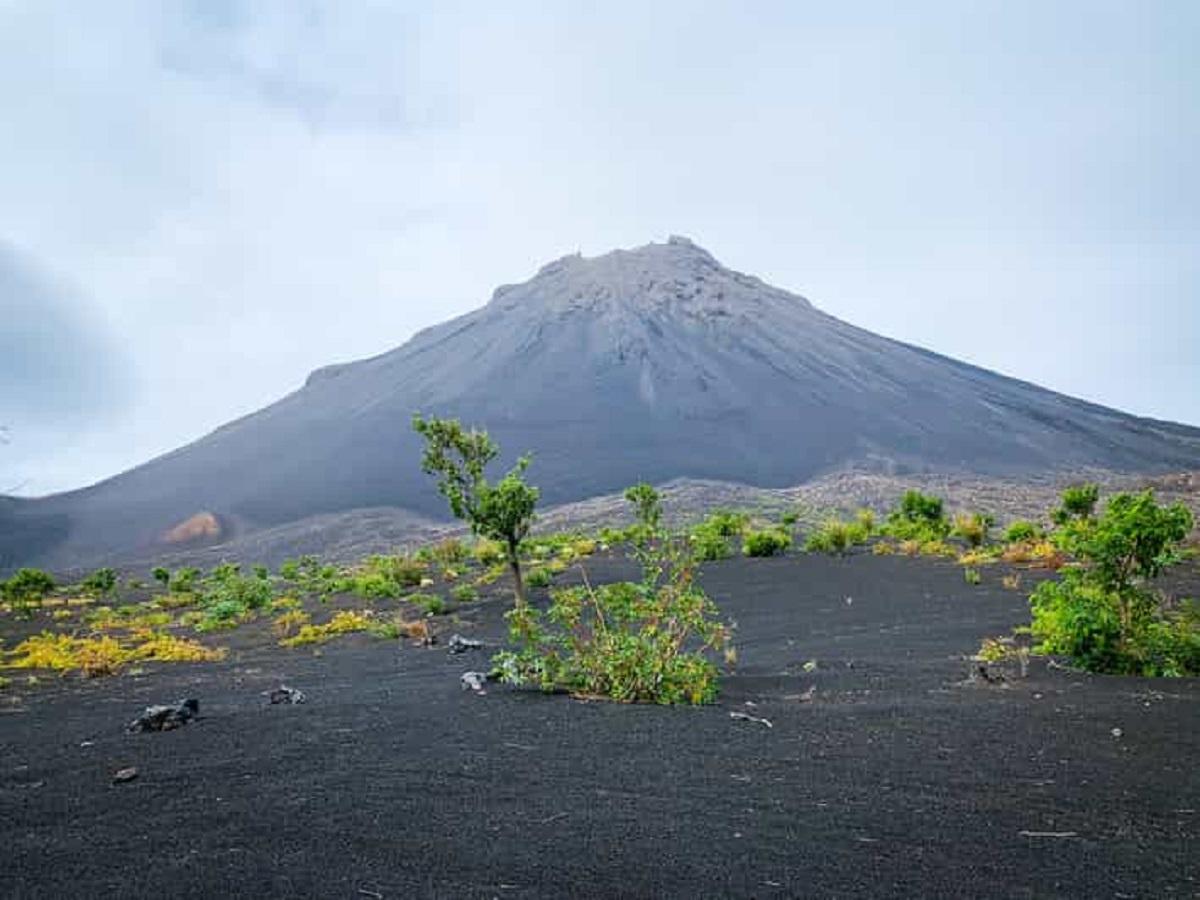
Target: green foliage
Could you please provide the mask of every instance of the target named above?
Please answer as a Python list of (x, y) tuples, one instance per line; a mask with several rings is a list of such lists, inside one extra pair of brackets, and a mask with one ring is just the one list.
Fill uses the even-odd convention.
[(805, 549), (810, 552), (821, 552), (838, 555), (844, 554), (852, 546), (865, 543), (871, 535), (870, 527), (863, 517), (859, 517), (855, 522), (848, 522), (835, 518), (829, 519), (806, 537)]
[[(427, 569), (424, 564), (410, 557), (398, 556), (372, 555), (365, 560), (361, 570), (339, 581), (338, 587), (363, 597), (373, 599), (398, 598), (408, 590), (420, 585)], [(317, 575), (319, 581), (319, 569)]]
[(708, 653), (727, 648), (730, 632), (719, 620), (714, 604), (694, 583), (696, 559), (687, 542), (655, 539), (636, 551), (644, 569), (642, 582), (604, 585), (594, 589), (587, 585), (554, 591), (548, 612), (525, 606), (508, 612), (510, 637), (519, 649), (498, 654), (492, 661), (503, 680), (513, 684), (535, 684), (547, 691), (562, 690), (619, 701), (667, 704), (712, 702), (718, 690), (718, 672)]
[(518, 548), (532, 526), (539, 490), (525, 483), (523, 476), (530, 462), (529, 456), (522, 456), (510, 471), (496, 483), (489, 483), (485, 474), (486, 467), (500, 452), (486, 431), (475, 429), (465, 430), (456, 419), (424, 418), (418, 414), (413, 417), (413, 428), (427, 440), (422, 462), (423, 472), (438, 476), (438, 489), (447, 500), (455, 517), (467, 522), (475, 535), (498, 541), (502, 544), (513, 572), (516, 604), (526, 603)]
[(265, 607), (272, 601), (274, 594), (272, 586), (268, 580), (254, 576), (244, 576), (240, 574), (240, 566), (232, 563), (223, 563), (213, 569), (205, 579), (202, 588), (202, 604), (209, 610), (219, 604), (236, 604), (247, 610), (256, 611)]
[(162, 566), (158, 566), (153, 569), (151, 574), (155, 581), (162, 585), (164, 589), (169, 585), (171, 577), (170, 571), (166, 568)]
[(505, 562), (506, 558), (503, 546), (498, 542), (487, 539), (478, 539), (472, 549), (472, 554), (478, 563), (486, 567)]
[(297, 559), (287, 559), (280, 565), (279, 574), (285, 580), (291, 582), (295, 582), (299, 580), (300, 576), (300, 565)]
[(967, 584), (975, 586), (979, 585), (983, 579), (978, 569), (971, 567), (965, 567), (963, 571), (965, 580)]
[(251, 610), (244, 601), (235, 597), (226, 597), (217, 600), (206, 606), (200, 619), (195, 625), (195, 629), (202, 633), (206, 633), (223, 629), (234, 628), (251, 617)]
[(655, 532), (659, 528), (661, 520), (661, 498), (659, 492), (648, 483), (641, 482), (626, 489), (624, 493), (624, 498), (635, 506), (635, 513), (638, 524), (647, 534)]
[(446, 610), (446, 604), (442, 597), (433, 594), (423, 593), (417, 593), (406, 598), (408, 601), (413, 603), (419, 607), (426, 616), (441, 615)]
[(475, 586), (468, 584), (461, 584), (454, 587), (451, 592), (452, 598), (457, 602), (473, 602), (479, 599), (479, 591)]
[(548, 587), (552, 581), (552, 574), (546, 567), (539, 567), (531, 570), (528, 575), (527, 584), (529, 588), (538, 589)]
[(779, 520), (781, 525), (788, 528), (794, 527), (797, 523), (799, 519), (798, 513), (789, 511), (782, 514)]
[(924, 543), (944, 540), (950, 532), (950, 524), (945, 520), (942, 498), (923, 494), (916, 490), (909, 490), (903, 496), (898, 506), (889, 513), (884, 533), (899, 540), (912, 540)]
[(768, 557), (783, 553), (790, 547), (792, 540), (790, 534), (775, 528), (771, 528), (758, 531), (751, 531), (745, 536), (743, 548), (745, 555), (752, 557)]
[(1090, 493), (1071, 507), (1061, 533), (1062, 543), (1083, 565), (1065, 570), (1062, 581), (1041, 583), (1030, 598), (1032, 617), (1031, 630), (1039, 652), (1065, 655), (1087, 670), (1125, 674), (1174, 675), (1200, 674), (1200, 624), (1190, 603), (1170, 609), (1147, 585), (1178, 557), (1179, 546), (1193, 525), (1191, 513), (1181, 504), (1158, 506), (1150, 490), (1139, 494), (1119, 493), (1110, 500), (1098, 519), (1085, 510)]
[(717, 509), (710, 514), (706, 521), (713, 530), (720, 536), (729, 538), (741, 535), (749, 525), (749, 517), (747, 513), (721, 509)]
[(1005, 543), (1020, 543), (1031, 542), (1039, 540), (1044, 536), (1041, 528), (1027, 520), (1015, 520), (1009, 524), (1004, 534)]
[(1065, 525), (1072, 521), (1089, 520), (1093, 518), (1099, 495), (1099, 486), (1091, 482), (1067, 487), (1062, 494), (1060, 506), (1051, 513), (1051, 520), (1057, 525)]
[(117, 583), (117, 574), (112, 568), (104, 567), (93, 572), (81, 582), (81, 587), (88, 593), (99, 596), (106, 595), (115, 590)]
[(705, 561), (714, 561), (730, 557), (733, 551), (730, 541), (720, 533), (718, 529), (708, 522), (703, 522), (693, 528), (689, 536), (692, 548), (698, 560)]
[(185, 567), (177, 570), (169, 579), (168, 589), (173, 593), (190, 593), (194, 591), (200, 576), (200, 571), (193, 567)]
[(33, 568), (21, 568), (6, 581), (0, 584), (0, 594), (17, 608), (24, 608), (40, 604), (45, 597), (55, 589), (56, 584), (52, 576), (42, 570)]
[(298, 560), (287, 560), (280, 567), (281, 577), (290, 582), (294, 583), (304, 591), (319, 597), (324, 601), (332, 594), (342, 590), (353, 591), (355, 586), (352, 578), (345, 578), (337, 567), (321, 563), (317, 556), (305, 555)]

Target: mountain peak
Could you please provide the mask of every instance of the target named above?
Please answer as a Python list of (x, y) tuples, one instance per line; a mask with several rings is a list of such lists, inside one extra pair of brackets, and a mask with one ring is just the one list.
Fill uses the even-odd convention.
[(811, 305), (803, 298), (765, 285), (760, 279), (723, 267), (714, 256), (687, 236), (671, 235), (664, 244), (653, 242), (630, 249), (617, 249), (589, 258), (576, 251), (542, 266), (533, 278), (521, 284), (500, 286), (491, 300), (503, 308), (531, 304), (550, 309), (566, 309), (603, 307), (670, 308), (731, 314), (761, 305), (764, 300), (781, 300), (807, 308)]

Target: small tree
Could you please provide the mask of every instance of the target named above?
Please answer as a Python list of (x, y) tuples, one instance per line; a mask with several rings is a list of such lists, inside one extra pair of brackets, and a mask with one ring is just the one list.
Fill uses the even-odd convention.
[(117, 581), (117, 574), (111, 567), (104, 567), (93, 572), (81, 582), (81, 586), (88, 592), (101, 596), (107, 595), (116, 589)]
[(1063, 492), (1060, 506), (1051, 513), (1051, 519), (1057, 525), (1063, 526), (1073, 521), (1085, 521), (1093, 518), (1099, 495), (1099, 487), (1092, 482), (1068, 487)]
[(539, 491), (525, 482), (523, 476), (530, 462), (529, 456), (522, 456), (511, 470), (495, 484), (489, 483), (484, 472), (499, 453), (499, 449), (486, 431), (473, 428), (466, 430), (457, 419), (424, 418), (418, 413), (413, 419), (413, 429), (427, 440), (422, 462), (423, 472), (438, 476), (438, 490), (446, 498), (455, 517), (466, 522), (475, 535), (500, 542), (513, 575), (516, 606), (524, 607), (527, 600), (520, 564), (519, 549), (532, 524)]
[(657, 532), (661, 521), (661, 498), (659, 492), (652, 486), (644, 481), (625, 489), (624, 498), (634, 505), (636, 517), (644, 535), (648, 536)]
[(154, 580), (160, 583), (165, 590), (169, 586), (171, 576), (170, 572), (167, 568), (160, 566), (153, 568), (152, 575)]

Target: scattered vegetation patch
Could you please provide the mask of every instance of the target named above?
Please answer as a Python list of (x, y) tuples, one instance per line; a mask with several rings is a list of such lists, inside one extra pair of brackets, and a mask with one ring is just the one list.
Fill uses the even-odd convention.
[(394, 623), (380, 622), (368, 611), (343, 610), (335, 613), (329, 621), (323, 624), (301, 623), (294, 635), (279, 640), (280, 646), (293, 647), (322, 643), (344, 634), (367, 632), (382, 637), (396, 637), (400, 631)]
[(952, 534), (966, 542), (970, 548), (981, 548), (987, 541), (990, 529), (995, 524), (994, 519), (991, 515), (975, 512), (957, 514), (953, 521)]
[(225, 651), (163, 633), (150, 634), (135, 642), (123, 644), (114, 636), (84, 637), (44, 632), (27, 638), (6, 655), (5, 666), (18, 669), (47, 669), (63, 673), (78, 671), (89, 677), (94, 677), (114, 674), (129, 663), (139, 661), (183, 662), (210, 661), (223, 658)]
[(905, 493), (900, 502), (889, 514), (883, 532), (887, 535), (901, 541), (916, 541), (920, 545), (943, 541), (949, 535), (951, 527), (945, 518), (942, 498), (923, 494), (919, 491), (911, 490)]

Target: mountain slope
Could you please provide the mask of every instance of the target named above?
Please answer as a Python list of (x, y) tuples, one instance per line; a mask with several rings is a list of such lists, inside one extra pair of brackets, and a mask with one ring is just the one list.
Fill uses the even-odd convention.
[[(1083, 467), (1149, 472), (1193, 468), (1200, 462), (1200, 429), (1125, 415), (872, 334), (818, 311), (807, 300), (730, 270), (685, 238), (667, 242), (588, 259), (573, 255), (547, 265), (530, 282), (499, 288), (486, 307), (418, 334), (403, 346), (374, 358), (315, 371), (300, 390), (259, 412), (224, 426), (197, 442), (86, 490), (22, 504), (0, 528), (11, 556), (59, 559), (147, 546), (170, 527), (202, 510), (216, 514), (229, 530), (250, 530), (324, 512), (387, 504), (438, 517), (445, 509), (418, 465), (420, 445), (409, 424), (413, 411), (458, 417), (487, 427), (510, 455), (533, 450), (531, 476), (551, 504), (609, 492), (638, 479), (661, 482), (678, 476), (784, 487), (848, 465), (887, 471), (941, 471), (1010, 476)], [(69, 525), (68, 529), (41, 528), (38, 540), (20, 540), (20, 514)]]

